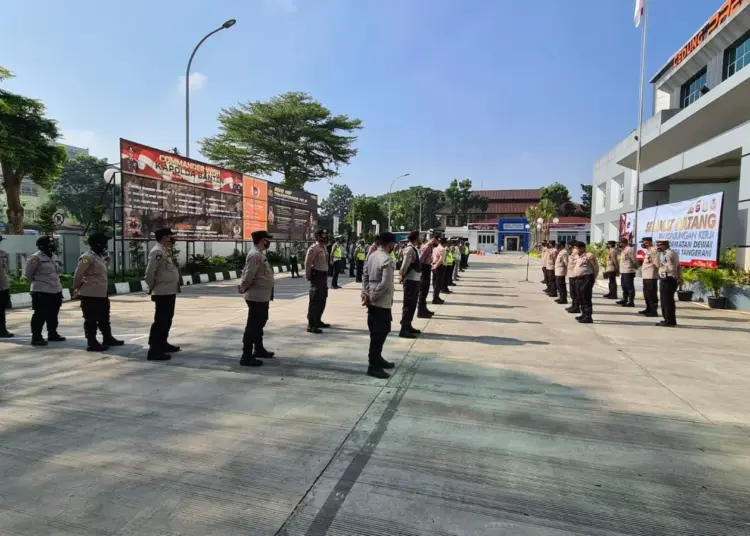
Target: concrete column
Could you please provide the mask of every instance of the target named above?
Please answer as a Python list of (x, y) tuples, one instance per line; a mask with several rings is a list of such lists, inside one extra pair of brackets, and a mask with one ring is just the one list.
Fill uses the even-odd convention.
[(750, 269), (750, 144), (743, 146), (743, 156), (741, 162), (738, 203), (737, 211), (738, 229), (736, 236), (737, 240), (736, 265), (741, 268), (746, 269)]

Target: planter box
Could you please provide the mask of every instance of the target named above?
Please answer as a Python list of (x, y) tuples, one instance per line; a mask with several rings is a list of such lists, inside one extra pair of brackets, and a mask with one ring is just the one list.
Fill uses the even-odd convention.
[(727, 302), (727, 298), (722, 296), (718, 297), (711, 296), (707, 298), (708, 304), (710, 308), (715, 309), (725, 309)]
[(693, 295), (694, 294), (692, 290), (688, 290), (690, 291), (677, 291), (678, 301), (684, 302), (688, 302), (692, 301)]

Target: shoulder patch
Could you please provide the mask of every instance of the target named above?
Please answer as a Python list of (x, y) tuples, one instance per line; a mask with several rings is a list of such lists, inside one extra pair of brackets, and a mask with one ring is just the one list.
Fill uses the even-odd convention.
[(163, 256), (161, 254), (157, 254), (155, 257), (156, 261), (158, 262), (162, 260)]
[(86, 258), (84, 258), (80, 261), (84, 264), (88, 263), (90, 261)]
[(35, 258), (31, 258), (30, 261), (31, 264), (35, 264), (37, 263), (37, 259)]
[(260, 258), (258, 256), (254, 256), (253, 259), (253, 263), (256, 264), (260, 264)]

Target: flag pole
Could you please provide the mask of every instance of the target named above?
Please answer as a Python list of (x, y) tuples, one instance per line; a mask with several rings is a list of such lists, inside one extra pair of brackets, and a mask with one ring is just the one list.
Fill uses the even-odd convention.
[(638, 252), (638, 218), (641, 190), (640, 178), (641, 172), (642, 129), (643, 125), (644, 97), (647, 33), (647, 25), (649, 12), (647, 0), (643, 0), (643, 16), (641, 54), (641, 63), (639, 99), (639, 107), (637, 137), (636, 166), (636, 193), (634, 223), (634, 243), (635, 251)]

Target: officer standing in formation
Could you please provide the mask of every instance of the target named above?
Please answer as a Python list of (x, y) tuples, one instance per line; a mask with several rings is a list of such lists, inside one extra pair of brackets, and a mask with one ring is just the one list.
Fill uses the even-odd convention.
[(299, 242), (295, 240), (295, 243), (290, 253), (290, 257), (291, 277), (296, 278), (300, 277), (299, 272), (299, 254), (301, 246)]
[(445, 264), (447, 257), (447, 253), (445, 248), (446, 240), (443, 236), (437, 240), (437, 244), (433, 249), (431, 270), (432, 269), (433, 275), (433, 298), (432, 303), (437, 305), (445, 303), (440, 297), (440, 293), (444, 291), (445, 287), (444, 282), (444, 275), (446, 268)]
[(430, 240), (425, 242), (420, 252), (419, 260), (422, 266), (418, 302), (418, 310), (417, 314), (418, 318), (430, 318), (435, 314), (427, 308), (427, 302), (430, 292), (430, 284), (433, 273), (432, 266), (433, 251), (439, 242), (435, 235)]
[(419, 296), (422, 266), (418, 249), (419, 239), (420, 235), (419, 231), (411, 231), (408, 236), (409, 245), (404, 248), (403, 254), (403, 258), (400, 269), (400, 276), (403, 287), (403, 307), (400, 332), (399, 336), (403, 338), (414, 338), (421, 332), (412, 325), (413, 320), (417, 307)]
[(264, 229), (252, 233), (252, 238), (255, 249), (248, 253), (240, 282), (238, 286), (238, 292), (243, 295), (248, 307), (248, 314), (243, 339), (243, 348), (240, 366), (260, 366), (264, 363), (258, 358), (273, 358), (275, 354), (265, 349), (263, 342), (263, 330), (268, 320), (269, 314), (269, 303), (273, 300), (274, 282), (274, 272), (268, 261), (265, 253), (270, 245), (271, 236)]
[(548, 279), (546, 293), (551, 297), (557, 297), (557, 292), (555, 278), (555, 264), (557, 253), (557, 249), (554, 241), (547, 241), (546, 269), (547, 279)]
[(458, 241), (454, 241), (452, 248), (453, 262), (454, 260), (453, 269), (453, 281), (454, 283), (460, 279), (459, 275), (460, 269), (461, 256), (460, 249)]
[(567, 304), (567, 295), (566, 278), (568, 271), (569, 257), (569, 253), (562, 241), (557, 244), (557, 252), (554, 269), (556, 289), (559, 297), (554, 301), (559, 304)]
[(659, 290), (663, 320), (656, 325), (664, 327), (674, 327), (677, 325), (676, 318), (676, 313), (675, 294), (681, 281), (681, 268), (679, 256), (675, 251), (670, 248), (670, 244), (668, 240), (657, 240), (657, 246), (659, 254)]
[[(4, 250), (0, 249), (0, 338), (11, 338), (15, 335), (7, 330), (6, 317), (6, 310), (10, 301), (10, 294), (9, 290), (10, 286), (7, 270), (9, 266), (9, 256)], [(3, 238), (0, 234), (0, 242), (2, 242)]]
[(543, 278), (542, 282), (545, 286), (545, 292), (549, 292), (549, 279), (547, 271), (547, 259), (549, 251), (548, 243), (545, 239), (541, 243), (541, 267), (543, 274)]
[(579, 306), (582, 313), (575, 319), (581, 323), (592, 323), (593, 305), (592, 300), (594, 283), (598, 273), (598, 262), (592, 252), (586, 252), (586, 244), (579, 241), (573, 245), (577, 249), (578, 257), (574, 274), (577, 278)]
[(456, 285), (453, 281), (453, 268), (455, 260), (452, 241), (448, 240), (443, 244), (445, 249), (445, 265), (443, 283), (443, 291), (447, 294), (453, 293), (452, 292), (449, 287)]
[(620, 239), (619, 244), (621, 251), (619, 263), (619, 270), (621, 278), (621, 283), (623, 298), (616, 303), (624, 307), (635, 307), (634, 303), (635, 295), (635, 277), (637, 261), (633, 247), (630, 246), (627, 238), (624, 237)]
[(617, 299), (617, 284), (616, 279), (619, 274), (618, 271), (619, 269), (617, 255), (617, 248), (616, 250), (617, 243), (614, 241), (608, 241), (606, 244), (608, 251), (604, 276), (608, 281), (608, 293), (602, 296), (607, 299)]
[[(108, 297), (108, 267), (104, 256), (107, 250), (109, 237), (100, 233), (96, 233), (89, 236), (88, 241), (89, 250), (80, 257), (74, 274), (73, 287), (73, 298), (79, 298), (84, 321), (84, 332), (87, 342), (87, 351), (98, 352), (106, 350), (110, 347), (121, 346), (124, 342), (113, 337), (110, 320), (110, 301)], [(97, 339), (97, 331), (101, 332), (103, 339), (101, 344)]]
[(393, 297), (394, 293), (394, 273), (395, 267), (390, 254), (396, 244), (396, 236), (389, 232), (384, 232), (379, 235), (378, 242), (378, 249), (367, 257), (364, 269), (362, 293), (362, 304), (368, 308), (368, 326), (370, 334), (370, 342), (368, 355), (369, 363), (367, 374), (376, 378), (385, 379), (391, 376), (384, 370), (394, 368), (394, 364), (385, 360), (382, 355), (382, 350), (388, 334), (391, 330)]
[(306, 278), (310, 283), (307, 332), (318, 334), (323, 333), (321, 328), (327, 328), (331, 326), (323, 322), (322, 318), (326, 305), (328, 293), (327, 277), (329, 261), (326, 246), (329, 232), (325, 229), (320, 229), (314, 234), (317, 242), (308, 249), (305, 260)]
[(335, 236), (333, 245), (331, 249), (331, 261), (333, 270), (332, 289), (337, 289), (341, 288), (338, 284), (339, 275), (343, 269), (343, 249), (340, 244), (341, 236)]
[(47, 327), (48, 337), (49, 342), (62, 342), (67, 339), (57, 333), (59, 312), (63, 300), (62, 287), (60, 279), (60, 264), (56, 254), (57, 244), (52, 236), (42, 236), (35, 242), (39, 250), (28, 257), (24, 275), (31, 283), (31, 293), (33, 314), (31, 318), (32, 346), (48, 346), (48, 341), (43, 338), (42, 331), (45, 323)]
[(643, 290), (644, 300), (646, 304), (646, 308), (638, 313), (649, 317), (657, 317), (659, 301), (658, 296), (659, 262), (659, 253), (653, 245), (652, 237), (644, 237), (641, 242), (645, 252), (644, 260), (642, 266)]
[(576, 242), (571, 240), (567, 244), (570, 254), (568, 261), (567, 275), (569, 280), (569, 285), (572, 305), (566, 309), (567, 312), (573, 314), (580, 314), (580, 300), (578, 292), (578, 280), (575, 274), (578, 258), (578, 250), (575, 246)]
[(145, 276), (145, 281), (148, 287), (151, 299), (155, 304), (155, 314), (149, 337), (149, 348), (147, 359), (153, 361), (163, 361), (171, 359), (170, 353), (180, 352), (180, 348), (169, 343), (168, 338), (175, 312), (176, 296), (179, 291), (179, 270), (171, 256), (171, 251), (176, 241), (170, 228), (162, 228), (155, 231), (155, 237), (157, 244), (150, 250)]
[(362, 280), (364, 267), (364, 263), (367, 255), (367, 248), (364, 239), (360, 239), (354, 251), (354, 258), (356, 278), (355, 281), (361, 284)]

